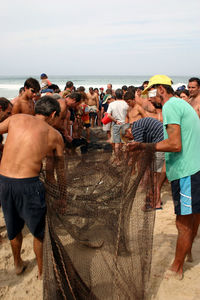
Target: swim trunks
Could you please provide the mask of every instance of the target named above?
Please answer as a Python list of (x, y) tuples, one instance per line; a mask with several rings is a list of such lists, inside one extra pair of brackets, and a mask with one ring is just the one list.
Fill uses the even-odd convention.
[(39, 179), (39, 177), (25, 178), (20, 179), (7, 177), (0, 175), (0, 197), (2, 205), (2, 209), (4, 214), (7, 230), (9, 240), (13, 239), (20, 233), (24, 226), (25, 223), (30, 231), (34, 236), (38, 238), (43, 239), (44, 235), (45, 223), (46, 206), (45, 199), (45, 189), (43, 183)]
[(175, 214), (180, 215), (186, 215), (200, 213), (200, 171), (193, 175), (178, 179), (171, 182), (172, 194), (174, 203), (175, 213)]
[(93, 106), (89, 106), (89, 115), (90, 117), (98, 115), (97, 114), (97, 108), (94, 104)]

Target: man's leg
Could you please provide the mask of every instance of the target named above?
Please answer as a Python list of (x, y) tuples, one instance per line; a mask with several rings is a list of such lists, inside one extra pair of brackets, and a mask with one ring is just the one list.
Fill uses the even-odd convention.
[(43, 263), (43, 241), (35, 237), (34, 236), (33, 245), (33, 246), (36, 257), (38, 268), (38, 273), (39, 279), (41, 279)]
[(197, 234), (200, 222), (200, 214), (194, 214), (193, 217), (194, 217), (193, 222), (193, 228), (192, 239), (192, 243), (190, 248), (187, 254), (187, 261), (189, 262), (193, 262), (192, 251), (192, 245), (195, 238)]
[(21, 231), (20, 233), (18, 233), (16, 237), (10, 241), (13, 255), (14, 259), (15, 270), (17, 275), (21, 274), (24, 271), (25, 267), (24, 263), (21, 258), (21, 250), (23, 238)]
[(188, 215), (178, 215), (176, 218), (176, 224), (178, 231), (178, 235), (176, 249), (175, 258), (170, 269), (174, 274), (171, 275), (179, 275), (180, 280), (182, 277), (183, 270), (183, 266), (186, 255), (191, 248), (193, 240), (193, 235), (194, 215), (192, 214)]

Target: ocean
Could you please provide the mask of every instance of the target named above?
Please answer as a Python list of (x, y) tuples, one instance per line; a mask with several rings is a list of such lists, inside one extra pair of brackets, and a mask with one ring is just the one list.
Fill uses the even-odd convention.
[[(141, 86), (144, 81), (149, 79), (150, 76), (96, 76), (98, 75), (92, 76), (81, 76), (75, 75), (77, 76), (64, 75), (58, 76), (52, 75), (48, 75), (49, 80), (53, 83), (58, 85), (62, 91), (63, 90), (67, 81), (72, 81), (75, 87), (84, 86), (88, 92), (89, 87), (98, 88), (103, 87), (105, 90), (108, 83), (112, 83), (114, 89), (120, 88), (124, 85), (131, 86), (129, 85), (137, 86)], [(29, 76), (25, 77), (26, 76), (0, 76), (0, 97), (5, 97), (11, 99), (17, 96), (19, 89), (23, 86), (25, 81)], [(174, 89), (184, 84), (187, 86), (188, 79), (191, 77), (187, 76), (169, 76), (172, 78), (174, 85), (173, 84)], [(31, 76), (39, 81), (40, 81), (39, 76)]]

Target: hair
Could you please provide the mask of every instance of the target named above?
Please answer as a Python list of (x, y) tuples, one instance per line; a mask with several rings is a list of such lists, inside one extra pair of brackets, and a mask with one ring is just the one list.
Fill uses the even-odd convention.
[(0, 104), (2, 111), (5, 111), (8, 107), (9, 105), (13, 106), (11, 102), (6, 98), (4, 97), (0, 97)]
[(95, 90), (99, 91), (99, 89), (98, 88), (94, 88), (94, 92)]
[(123, 95), (123, 93), (122, 89), (118, 89), (115, 91), (116, 99), (122, 99)]
[(127, 91), (130, 92), (131, 92), (135, 93), (136, 89), (135, 87), (131, 85), (131, 86), (128, 87)]
[(189, 91), (186, 89), (184, 89), (180, 91), (179, 94), (181, 95), (183, 93), (189, 97)]
[(24, 87), (21, 87), (19, 90), (19, 94), (20, 94), (25, 90)]
[(123, 85), (122, 88), (123, 91), (127, 91), (128, 87), (125, 85)]
[(59, 116), (60, 112), (60, 105), (57, 100), (56, 100), (51, 96), (45, 96), (41, 98), (36, 102), (35, 109), (35, 114), (44, 115), (42, 116), (47, 116), (47, 117), (51, 115), (55, 110), (56, 112), (55, 116)]
[(108, 94), (112, 95), (112, 90), (111, 89), (107, 89), (106, 92), (106, 94)]
[(133, 92), (129, 91), (125, 93), (124, 96), (124, 100), (127, 100), (125, 101), (130, 100), (134, 100), (135, 98), (135, 92)]
[(143, 87), (146, 83), (148, 86), (149, 82), (149, 81), (144, 81), (142, 85)]
[(28, 88), (26, 89), (32, 88), (37, 92), (41, 91), (40, 90), (40, 85), (38, 81), (38, 80), (35, 79), (30, 77), (30, 78), (27, 79), (24, 84), (24, 88)]
[(73, 82), (72, 81), (68, 81), (66, 84), (65, 89), (68, 88), (72, 88), (73, 86)]
[(80, 92), (81, 98), (82, 101), (87, 101), (88, 99), (87, 94), (83, 91)]
[(54, 93), (60, 93), (60, 89), (58, 85), (54, 84), (52, 84), (48, 86), (48, 89), (52, 89)]
[(93, 87), (89, 87), (89, 90), (94, 90)]
[(72, 93), (66, 97), (68, 98), (75, 99), (75, 102), (78, 103), (81, 101), (81, 94), (77, 92), (74, 92)]
[(183, 92), (181, 91), (177, 91), (179, 90), (175, 91), (174, 95), (175, 95), (179, 97), (181, 96), (179, 95)]
[(189, 79), (189, 82), (197, 82), (198, 86), (200, 86), (200, 79), (196, 77), (193, 77)]
[(80, 86), (77, 90), (79, 92), (85, 92), (85, 87), (84, 86)]

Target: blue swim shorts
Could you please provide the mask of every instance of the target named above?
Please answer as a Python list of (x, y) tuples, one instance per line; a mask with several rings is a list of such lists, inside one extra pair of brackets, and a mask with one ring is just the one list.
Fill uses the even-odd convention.
[(200, 171), (199, 171), (193, 175), (178, 179), (171, 182), (172, 193), (173, 199), (174, 202), (175, 214), (180, 215), (184, 215), (195, 214), (200, 213)]

